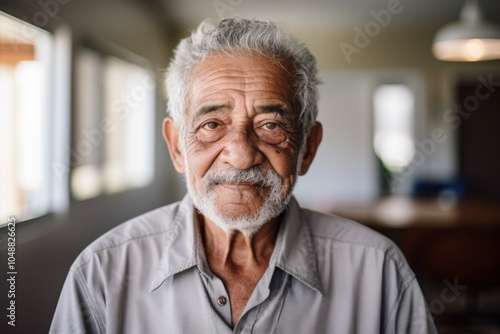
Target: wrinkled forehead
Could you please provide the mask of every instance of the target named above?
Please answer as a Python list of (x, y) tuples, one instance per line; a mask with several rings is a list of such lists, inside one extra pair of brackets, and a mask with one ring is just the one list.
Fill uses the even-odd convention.
[(226, 90), (239, 90), (257, 97), (261, 94), (263, 98), (283, 100), (292, 112), (298, 111), (295, 90), (297, 86), (294, 82), (290, 62), (285, 59), (275, 58), (261, 54), (237, 53), (230, 54), (226, 53), (216, 53), (209, 56), (193, 68), (187, 80), (186, 112), (189, 112), (193, 105), (210, 96), (220, 95)]

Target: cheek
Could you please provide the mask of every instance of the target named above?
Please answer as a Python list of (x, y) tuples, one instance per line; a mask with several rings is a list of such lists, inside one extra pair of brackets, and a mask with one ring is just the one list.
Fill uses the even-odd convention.
[(288, 137), (287, 144), (291, 149), (295, 155), (298, 155), (300, 148), (302, 143), (303, 137), (301, 132), (294, 132), (293, 134)]
[(192, 139), (188, 139), (186, 147), (186, 155), (188, 158), (188, 167), (190, 170), (191, 178), (202, 178), (206, 172), (212, 165), (221, 150), (218, 146), (213, 144), (209, 145), (202, 143), (195, 138), (190, 138)]
[(295, 174), (296, 170), (297, 160), (296, 152), (294, 151), (285, 150), (274, 147), (267, 151), (266, 155), (267, 159), (270, 163), (275, 172), (279, 174), (286, 184), (295, 181)]
[(287, 137), (287, 140), (283, 144), (273, 147), (270, 157), (274, 160), (269, 160), (274, 162), (275, 168), (279, 168), (280, 171), (276, 170), (283, 177), (286, 175), (295, 174), (297, 166), (301, 142), (299, 133), (293, 133)]

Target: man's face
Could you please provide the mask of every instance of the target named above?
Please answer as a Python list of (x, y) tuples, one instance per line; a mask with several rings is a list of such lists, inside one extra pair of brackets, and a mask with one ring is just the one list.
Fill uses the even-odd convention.
[[(303, 137), (291, 88), (293, 80), (280, 64), (264, 56), (234, 55), (218, 54), (210, 57), (193, 70), (188, 87), (186, 114), (186, 134), (183, 151), (183, 169), (186, 173), (188, 188), (193, 196), (195, 204), (202, 214), (212, 220), (223, 219), (238, 230), (238, 223), (234, 221), (248, 220), (243, 224), (259, 224), (258, 229), (262, 224), (281, 213), (289, 199), (299, 171), (300, 150)], [(258, 212), (271, 210), (281, 205), (277, 212), (273, 212), (270, 217)], [(251, 222), (258, 219), (267, 221)], [(224, 228), (218, 221), (213, 222)], [(231, 230), (231, 225), (225, 228)]]

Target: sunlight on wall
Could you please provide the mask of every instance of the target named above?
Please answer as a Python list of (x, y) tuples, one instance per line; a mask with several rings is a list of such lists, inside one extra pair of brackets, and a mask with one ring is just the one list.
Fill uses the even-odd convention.
[(72, 158), (74, 164), (71, 186), (73, 196), (80, 200), (92, 198), (104, 193), (110, 194), (144, 186), (150, 183), (154, 175), (154, 101), (154, 80), (151, 74), (141, 67), (130, 62), (89, 49), (83, 49), (77, 55), (77, 89), (75, 147)]
[(374, 149), (377, 155), (388, 170), (394, 173), (400, 171), (410, 163), (413, 157), (414, 151), (414, 136), (413, 132), (414, 124), (414, 97), (410, 88), (404, 85), (396, 84), (385, 84), (377, 87), (374, 93)]
[[(51, 69), (52, 39), (50, 34), (27, 23), (0, 13), (0, 29), (1, 33), (0, 44), (0, 154), (1, 158), (0, 171), (0, 225), (6, 222), (8, 216), (16, 216), (18, 220), (27, 220), (44, 214), (52, 210), (51, 179), (50, 165), (52, 101), (48, 98), (51, 94), (51, 79), (49, 75)], [(27, 34), (28, 29), (37, 33)]]

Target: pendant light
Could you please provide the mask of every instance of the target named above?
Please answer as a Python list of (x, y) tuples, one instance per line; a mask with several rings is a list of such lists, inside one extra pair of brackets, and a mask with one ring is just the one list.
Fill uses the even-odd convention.
[(447, 61), (459, 61), (470, 62), (487, 60), (500, 59), (500, 26), (484, 21), (481, 14), (477, 1), (473, 0), (468, 0), (465, 4), (461, 12), (459, 21), (448, 24), (439, 30), (434, 39), (432, 50), (435, 57), (440, 60)]

